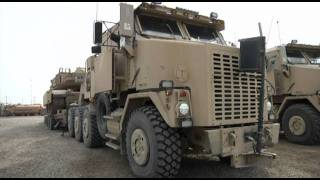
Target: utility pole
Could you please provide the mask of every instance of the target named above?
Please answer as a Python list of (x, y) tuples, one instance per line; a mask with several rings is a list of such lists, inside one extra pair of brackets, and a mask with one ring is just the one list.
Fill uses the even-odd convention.
[(32, 78), (30, 78), (30, 99), (32, 105)]

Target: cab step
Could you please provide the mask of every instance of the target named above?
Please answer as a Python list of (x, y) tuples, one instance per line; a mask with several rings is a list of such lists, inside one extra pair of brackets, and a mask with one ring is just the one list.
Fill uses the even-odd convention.
[(103, 117), (103, 118), (109, 120), (113, 120), (115, 118), (112, 116), (106, 115), (104, 116)]
[(107, 141), (109, 142), (106, 142), (106, 146), (107, 146), (115, 150), (119, 150), (120, 148), (120, 146), (116, 144), (111, 141)]
[(110, 139), (118, 141), (119, 139), (119, 137), (113, 134), (109, 133), (105, 134), (105, 138), (106, 137)]

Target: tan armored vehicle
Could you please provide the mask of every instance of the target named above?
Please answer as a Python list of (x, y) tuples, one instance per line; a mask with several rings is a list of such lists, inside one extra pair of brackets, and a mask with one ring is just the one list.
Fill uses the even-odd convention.
[(279, 124), (268, 121), (266, 103), (260, 93), (263, 80), (259, 68), (263, 66), (265, 49), (264, 44), (264, 37), (241, 40), (241, 49), (227, 46), (220, 32), (224, 29), (224, 21), (217, 19), (217, 13), (211, 13), (210, 17), (204, 16), (196, 12), (179, 8), (174, 9), (154, 4), (143, 3), (135, 9), (130, 5), (120, 3), (120, 21), (102, 33), (102, 27), (111, 23), (106, 21), (95, 22), (93, 55), (86, 60), (86, 76), (81, 88), (78, 107), (69, 108), (69, 114), (76, 114), (68, 119), (69, 133), (88, 147), (95, 147), (104, 144), (114, 149), (120, 150), (121, 154), (126, 155), (130, 166), (134, 174), (139, 177), (171, 177), (177, 175), (180, 165), (182, 156), (215, 159), (230, 157), (232, 166), (237, 167), (246, 167), (261, 157), (275, 155), (265, 151), (267, 146), (278, 143)]
[(267, 55), (268, 62), (267, 71), (268, 79), (271, 84), (269, 88), (269, 91), (272, 96), (273, 108), (273, 114), (271, 114), (272, 119), (274, 119), (280, 122), (285, 135), (289, 141), (302, 144), (319, 144), (320, 140), (320, 83), (319, 79), (320, 71), (320, 46), (297, 44), (293, 42), (286, 45), (276, 47), (268, 50)]
[(81, 68), (77, 68), (73, 73), (70, 69), (64, 69), (60, 68), (58, 74), (51, 81), (51, 86), (49, 90), (44, 94), (43, 99), (43, 103), (46, 107), (46, 111), (44, 119), (44, 122), (47, 126), (51, 130), (59, 128), (67, 127), (67, 118), (68, 114), (67, 113), (69, 108), (71, 104), (77, 102), (79, 96), (80, 86), (82, 81), (83, 81), (85, 69)]

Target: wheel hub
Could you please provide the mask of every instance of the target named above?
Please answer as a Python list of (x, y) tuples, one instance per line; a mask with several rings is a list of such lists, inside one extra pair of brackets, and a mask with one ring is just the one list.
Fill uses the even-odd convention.
[(292, 116), (289, 120), (289, 128), (291, 132), (295, 135), (300, 136), (298, 135), (302, 135), (304, 134), (306, 129), (306, 125), (304, 119), (302, 117), (298, 116)]
[(132, 156), (136, 163), (141, 166), (146, 164), (148, 160), (149, 156), (149, 148), (148, 141), (144, 132), (140, 129), (135, 129), (131, 137), (131, 148)]
[(85, 117), (83, 121), (83, 133), (85, 137), (88, 137), (88, 126), (87, 128), (88, 124), (88, 118)]
[(78, 132), (78, 129), (79, 117), (76, 116), (74, 122), (74, 126), (75, 132)]

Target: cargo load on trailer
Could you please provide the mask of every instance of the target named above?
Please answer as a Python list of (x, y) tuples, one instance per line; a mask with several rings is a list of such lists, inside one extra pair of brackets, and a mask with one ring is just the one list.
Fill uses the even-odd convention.
[(66, 128), (67, 126), (68, 109), (71, 107), (72, 103), (78, 102), (80, 87), (82, 81), (84, 77), (84, 72), (85, 72), (83, 68), (78, 68), (73, 72), (69, 69), (64, 69), (60, 68), (58, 73), (51, 81), (51, 86), (49, 90), (44, 94), (43, 99), (43, 103), (46, 107), (45, 117), (44, 118), (44, 122), (50, 130), (61, 128)]

